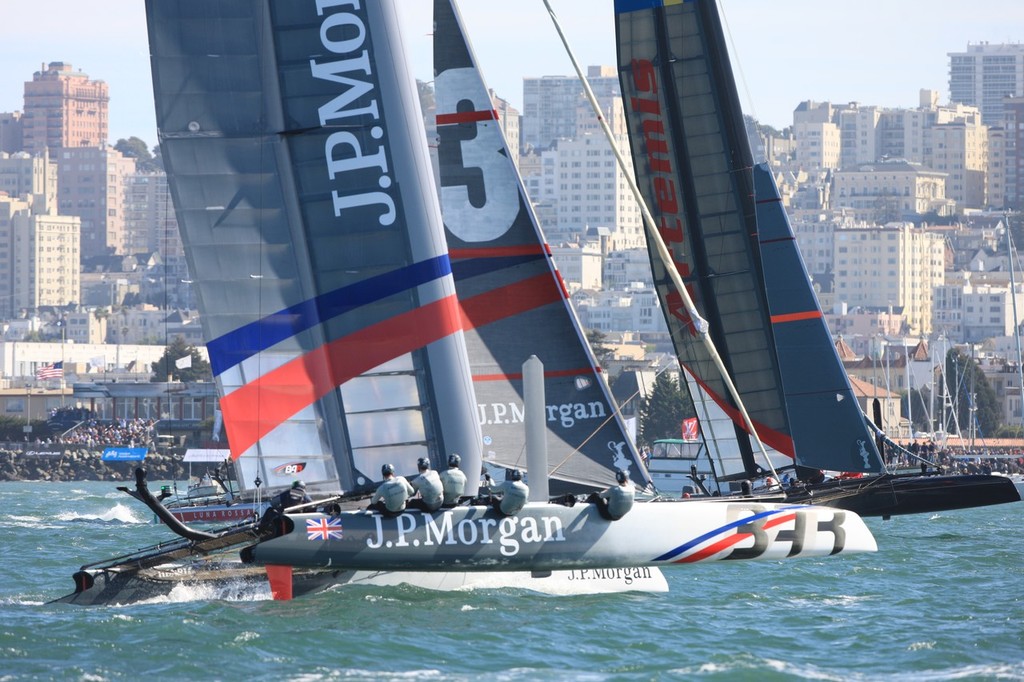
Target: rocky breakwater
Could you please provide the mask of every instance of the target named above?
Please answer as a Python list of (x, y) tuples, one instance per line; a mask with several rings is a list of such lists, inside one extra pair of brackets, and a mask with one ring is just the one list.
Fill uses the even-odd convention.
[(120, 481), (135, 482), (135, 469), (139, 466), (145, 467), (148, 481), (183, 480), (189, 474), (183, 467), (180, 457), (174, 455), (155, 452), (148, 453), (144, 461), (102, 461), (102, 450), (70, 446), (48, 445), (35, 447), (27, 445), (21, 448), (0, 449), (0, 481), (26, 481), (30, 480), (51, 481)]

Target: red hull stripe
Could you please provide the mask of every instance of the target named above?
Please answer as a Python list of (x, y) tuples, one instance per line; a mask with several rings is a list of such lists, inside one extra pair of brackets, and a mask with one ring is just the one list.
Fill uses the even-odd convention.
[(771, 322), (774, 324), (813, 319), (818, 319), (822, 317), (822, 312), (815, 310), (813, 311), (807, 311), (792, 313), (771, 316)]
[(493, 120), (498, 120), (498, 115), (495, 109), (482, 111), (459, 112), (447, 114), (437, 114), (436, 119), (437, 125), (445, 125)]
[(450, 296), (438, 301), (363, 329), (318, 348), (275, 369), (224, 397), (220, 402), (234, 460), (280, 424), (345, 382), (385, 362), (427, 345), (456, 332), (462, 327), (457, 298)]

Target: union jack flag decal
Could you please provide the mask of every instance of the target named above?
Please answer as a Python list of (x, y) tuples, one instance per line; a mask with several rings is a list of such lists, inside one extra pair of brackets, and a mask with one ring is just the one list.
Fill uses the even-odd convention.
[(308, 540), (317, 540), (342, 539), (343, 535), (343, 529), (340, 517), (327, 517), (329, 518), (311, 519), (306, 520)]

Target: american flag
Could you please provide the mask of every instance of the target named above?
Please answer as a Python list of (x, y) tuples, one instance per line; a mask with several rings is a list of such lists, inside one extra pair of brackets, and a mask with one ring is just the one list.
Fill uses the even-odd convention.
[(61, 361), (39, 368), (36, 373), (36, 379), (40, 380), (63, 377), (63, 362)]
[(308, 540), (321, 540), (338, 539), (343, 539), (341, 518), (335, 517), (328, 517), (330, 518), (312, 519), (306, 519)]

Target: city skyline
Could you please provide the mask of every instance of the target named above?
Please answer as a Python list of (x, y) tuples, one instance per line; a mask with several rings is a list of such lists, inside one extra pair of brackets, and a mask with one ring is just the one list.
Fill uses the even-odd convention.
[[(902, 0), (898, 4), (877, 0), (827, 7), (814, 0), (788, 0), (782, 13), (779, 4), (753, 0), (726, 0), (722, 5), (744, 109), (764, 123), (781, 128), (792, 124), (792, 110), (803, 100), (862, 103), (887, 107), (917, 107), (919, 89), (939, 90), (941, 103), (948, 102), (948, 53), (966, 50), (968, 43), (1014, 42), (1010, 27), (1024, 18), (1024, 11), (1015, 0), (988, 0), (984, 16), (965, 3), (948, 0)], [(7, 26), (46, 27), (8, 35), (0, 46), (0, 111), (22, 110), (24, 82), (45, 63), (61, 60), (110, 85), (110, 141), (137, 135), (152, 146), (156, 139), (143, 2), (135, 0), (110, 0), (101, 12), (77, 0), (55, 0), (45, 3), (17, 1), (4, 15)], [(463, 0), (459, 5), (488, 86), (522, 110), (522, 77), (569, 76), (573, 72), (541, 0), (536, 0), (511, 12), (498, 10), (494, 0)], [(613, 3), (590, 0), (550, 0), (583, 67), (615, 63)], [(428, 0), (397, 0), (413, 75), (422, 80), (431, 80), (431, 4)]]

